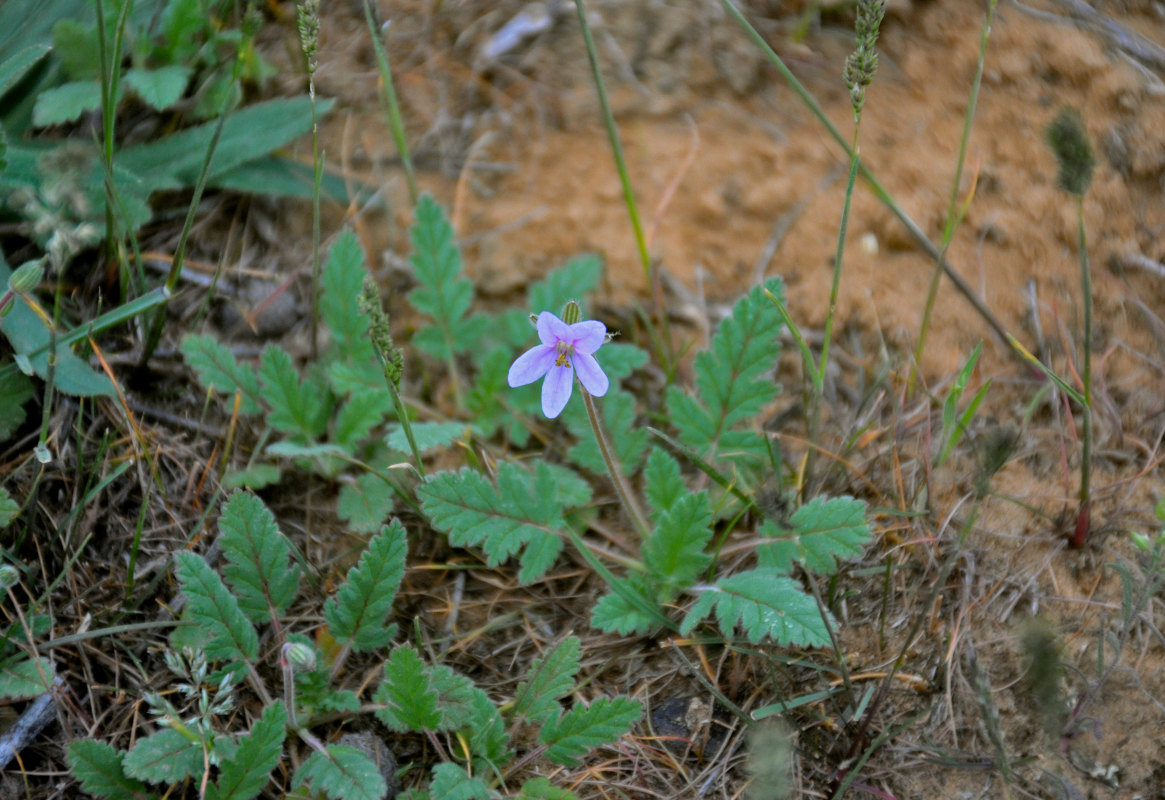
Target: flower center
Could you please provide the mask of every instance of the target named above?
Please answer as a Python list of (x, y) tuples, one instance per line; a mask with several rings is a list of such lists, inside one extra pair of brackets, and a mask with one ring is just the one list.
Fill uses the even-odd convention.
[(574, 344), (563, 341), (559, 341), (556, 346), (558, 354), (555, 362), (555, 366), (570, 366), (570, 357), (574, 351)]

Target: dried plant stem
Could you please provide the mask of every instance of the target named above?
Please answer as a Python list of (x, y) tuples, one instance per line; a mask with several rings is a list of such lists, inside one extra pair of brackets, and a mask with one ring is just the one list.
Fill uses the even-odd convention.
[(1083, 195), (1076, 195), (1076, 206), (1078, 221), (1078, 243), (1080, 255), (1082, 300), (1084, 312), (1082, 351), (1083, 413), (1081, 480), (1079, 497), (1080, 505), (1072, 543), (1076, 547), (1082, 547), (1090, 530), (1092, 437), (1093, 427), (1091, 382), (1092, 302), (1092, 284), (1083, 213)]
[(580, 389), (592, 428), (603, 459), (611, 476), (617, 495), (633, 522), (642, 540), (646, 540), (650, 532), (650, 528), (630, 489), (602, 428), (593, 397), (580, 385)]

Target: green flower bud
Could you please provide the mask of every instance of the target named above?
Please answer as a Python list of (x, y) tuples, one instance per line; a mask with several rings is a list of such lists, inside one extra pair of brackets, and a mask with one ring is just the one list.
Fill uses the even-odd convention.
[(1046, 137), (1057, 159), (1059, 171), (1057, 181), (1060, 188), (1081, 198), (1089, 187), (1095, 165), (1095, 159), (1087, 132), (1080, 114), (1075, 109), (1063, 108), (1046, 130)]
[(570, 300), (564, 307), (561, 317), (562, 321), (568, 325), (572, 325), (578, 323), (581, 317), (581, 309), (579, 305), (575, 300)]
[(314, 648), (307, 644), (300, 642), (286, 643), (283, 647), (283, 656), (295, 672), (309, 672), (315, 670), (317, 663), (316, 654)]
[(10, 565), (0, 565), (0, 591), (6, 591), (14, 586), (19, 582), (20, 574), (16, 568)]
[(35, 290), (40, 283), (44, 273), (43, 259), (38, 259), (26, 263), (14, 271), (8, 279), (8, 289), (17, 294), (28, 294)]

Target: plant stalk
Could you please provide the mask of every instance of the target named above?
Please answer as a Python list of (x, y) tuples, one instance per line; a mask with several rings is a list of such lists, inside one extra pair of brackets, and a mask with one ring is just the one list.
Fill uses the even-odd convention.
[(631, 518), (642, 540), (646, 541), (651, 529), (628, 486), (625, 478), (600, 423), (594, 399), (580, 384), (584, 404), (603, 459), (606, 464), (617, 494), (625, 509)]

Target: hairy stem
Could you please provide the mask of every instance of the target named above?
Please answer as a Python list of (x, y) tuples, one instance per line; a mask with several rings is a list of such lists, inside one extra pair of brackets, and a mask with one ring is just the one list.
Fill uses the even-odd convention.
[(645, 517), (630, 491), (625, 478), (600, 423), (594, 398), (580, 385), (585, 407), (603, 459), (606, 464), (618, 496), (643, 540), (649, 535), (650, 529)]

